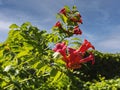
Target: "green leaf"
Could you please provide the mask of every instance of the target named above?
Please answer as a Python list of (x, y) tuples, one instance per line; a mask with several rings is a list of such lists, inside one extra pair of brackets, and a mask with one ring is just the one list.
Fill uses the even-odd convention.
[(8, 84), (4, 81), (3, 81), (0, 86), (2, 87), (0, 88), (2, 88)]
[(69, 6), (65, 5), (67, 6), (64, 6), (65, 10), (68, 12), (70, 12), (70, 10)]
[(31, 67), (38, 69), (42, 67), (42, 66), (39, 65), (43, 65), (39, 62), (37, 62)]
[(21, 25), (22, 26), (31, 26), (31, 23), (30, 22), (26, 22)]
[(50, 73), (50, 76), (53, 77), (57, 74), (58, 70), (54, 68), (53, 68)]
[(61, 14), (63, 22), (66, 23), (67, 23), (68, 18), (64, 15), (62, 14)]
[(9, 26), (10, 29), (14, 29), (19, 28), (19, 26), (15, 24), (13, 24)]
[[(39, 66), (40, 69), (38, 71), (36, 74), (37, 74), (38, 77), (39, 75), (40, 74), (44, 74), (48, 66), (42, 63), (40, 63)], [(40, 67), (41, 67), (42, 68), (40, 68)]]
[(58, 71), (55, 76), (52, 82), (51, 83), (57, 82), (60, 78), (62, 74), (62, 72)]
[(29, 51), (27, 50), (25, 50), (23, 51), (19, 53), (18, 53), (16, 57), (19, 58), (24, 56), (29, 55)]
[(73, 11), (77, 11), (77, 7), (74, 5), (72, 8)]

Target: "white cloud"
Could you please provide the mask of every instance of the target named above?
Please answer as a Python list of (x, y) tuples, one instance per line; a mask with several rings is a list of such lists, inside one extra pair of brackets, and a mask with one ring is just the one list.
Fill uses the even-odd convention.
[(101, 46), (101, 48), (114, 49), (119, 49), (120, 51), (120, 37), (117, 36), (113, 38), (109, 37), (111, 38), (104, 40), (101, 42), (99, 42), (99, 46)]
[(97, 50), (104, 52), (115, 53), (120, 53), (120, 38), (116, 38), (118, 37), (115, 38), (104, 40), (100, 42), (95, 42), (97, 43), (96, 46)]
[[(7, 32), (9, 31), (9, 26), (13, 23), (15, 22), (15, 18), (14, 18), (10, 16), (7, 15), (9, 14), (3, 13), (5, 12), (1, 10), (0, 17), (0, 33), (1, 31), (4, 32), (2, 31)], [(8, 9), (7, 11), (9, 12)]]
[(0, 42), (3, 42), (7, 37), (9, 29), (9, 27), (11, 24), (11, 22), (2, 20), (0, 22)]
[(91, 32), (86, 30), (88, 28), (83, 28), (87, 31), (84, 31), (83, 29), (82, 39), (84, 39), (84, 38), (88, 40), (95, 46), (96, 50), (98, 50), (102, 52), (108, 52), (113, 53), (120, 52), (120, 25), (106, 25), (106, 27), (101, 27), (96, 29), (100, 30), (102, 31), (98, 31), (95, 33), (91, 33)]
[(0, 24), (0, 31), (6, 30), (4, 31), (9, 31), (9, 27), (11, 24), (11, 22), (1, 21)]
[(96, 42), (96, 46), (99, 50), (107, 52), (120, 52), (120, 25), (116, 25), (118, 26), (111, 26), (107, 28), (108, 27), (104, 28), (108, 31), (110, 30), (111, 31), (107, 34), (106, 32), (106, 37), (104, 34), (103, 38), (102, 36), (100, 40), (99, 37), (96, 36), (96, 38), (99, 40)]

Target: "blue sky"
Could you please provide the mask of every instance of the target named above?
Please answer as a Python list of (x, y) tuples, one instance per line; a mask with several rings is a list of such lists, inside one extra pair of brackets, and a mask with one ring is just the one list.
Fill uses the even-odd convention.
[(7, 35), (9, 31), (9, 26), (14, 23), (20, 25), (25, 22), (28, 21), (32, 23), (34, 25), (38, 27), (42, 30), (43, 29), (50, 31), (52, 27), (56, 22), (56, 13), (58, 13), (61, 8), (65, 5), (67, 5), (71, 7), (74, 5), (76, 5), (78, 9), (82, 16), (83, 22), (83, 24), (79, 26), (83, 32), (82, 36), (80, 36), (80, 38), (85, 39), (85, 38), (89, 40), (95, 47), (98, 50), (102, 52), (119, 53), (120, 53), (120, 10), (120, 0), (0, 0), (0, 42), (4, 41), (7, 37)]

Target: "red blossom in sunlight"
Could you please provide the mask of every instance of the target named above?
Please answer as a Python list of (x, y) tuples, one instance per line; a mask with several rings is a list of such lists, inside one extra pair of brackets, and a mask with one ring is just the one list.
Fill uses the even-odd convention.
[(68, 61), (66, 63), (67, 68), (74, 69), (80, 68), (81, 66), (80, 62), (78, 62), (82, 59), (82, 55), (78, 52), (75, 51), (77, 50), (70, 48), (69, 47), (70, 51), (69, 49), (70, 53), (66, 59), (68, 59), (64, 61)]
[(80, 12), (78, 15), (77, 13), (77, 17), (81, 18)]
[(90, 55), (88, 57), (84, 58), (81, 60), (80, 59), (80, 63), (84, 63), (89, 61), (93, 61), (92, 62), (93, 65), (95, 63), (94, 56), (91, 52)]
[(80, 14), (77, 14), (77, 16), (79, 19), (77, 22), (81, 24), (83, 24), (83, 22)]
[(74, 21), (72, 22), (77, 22), (79, 24), (83, 24), (83, 22), (81, 18), (79, 19), (78, 19), (74, 17), (70, 18), (70, 20)]
[(74, 33), (74, 34), (79, 35), (83, 34), (82, 33), (82, 32), (79, 28), (79, 26), (77, 26), (73, 29)]
[(81, 18), (77, 21), (77, 22), (81, 24), (83, 24), (83, 22)]
[(75, 22), (79, 21), (76, 19), (78, 18), (73, 17), (72, 17), (69, 19)]
[(83, 24), (83, 22), (80, 14), (78, 14), (75, 16), (70, 18), (71, 21), (76, 22), (79, 24)]
[(66, 56), (66, 51), (67, 45), (66, 47), (65, 42), (61, 42), (63, 43), (57, 43), (55, 49), (54, 47), (53, 51), (58, 52), (64, 57)]
[(76, 49), (70, 48), (68, 48), (68, 50), (69, 54), (70, 54), (76, 51)]
[(78, 50), (79, 52), (84, 53), (90, 48), (95, 49), (93, 45), (85, 39), (83, 43), (79, 49)]
[(64, 61), (67, 61), (66, 64), (67, 67), (71, 69), (76, 69), (80, 68), (82, 63), (85, 63), (89, 61), (92, 61), (92, 64), (94, 64), (94, 55), (92, 53), (87, 57), (84, 58), (83, 55), (76, 50), (71, 48), (68, 48), (69, 53), (70, 53), (68, 57), (63, 59), (67, 59)]
[(58, 27), (61, 28), (62, 26), (60, 21), (58, 21), (54, 26), (54, 27)]
[(59, 13), (62, 14), (64, 14), (66, 17), (66, 9), (64, 8), (62, 8)]
[(88, 61), (92, 61), (92, 64), (94, 64), (94, 56), (91, 52), (90, 55), (88, 57), (84, 57), (84, 53), (83, 53), (84, 50), (84, 52), (88, 50), (88, 49), (88, 46), (90, 49), (91, 45), (90, 48), (89, 45), (91, 43), (85, 40), (81, 47), (85, 46), (83, 47), (85, 47), (87, 47), (87, 48), (84, 49), (84, 48), (83, 49), (83, 52), (82, 50), (82, 49), (78, 49), (68, 48), (68, 53), (66, 52), (67, 48), (68, 47), (64, 44), (66, 43), (59, 43), (55, 45), (57, 46), (53, 49), (55, 52), (59, 52), (63, 57), (62, 56), (62, 60), (66, 62), (66, 67), (70, 69), (76, 69), (80, 68), (82, 64), (88, 62)]

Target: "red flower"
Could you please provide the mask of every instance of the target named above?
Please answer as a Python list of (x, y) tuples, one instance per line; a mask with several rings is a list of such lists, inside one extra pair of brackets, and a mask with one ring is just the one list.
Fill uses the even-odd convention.
[(77, 17), (81, 18), (80, 12), (78, 15), (77, 13)]
[(68, 50), (69, 54), (70, 54), (76, 51), (76, 49), (70, 48), (68, 48)]
[(72, 30), (74, 30), (74, 34), (79, 35), (80, 34), (81, 36), (82, 32), (79, 28), (79, 26), (77, 26)]
[(70, 20), (74, 21), (72, 22), (77, 22), (78, 24), (82, 24), (83, 22), (80, 14), (78, 14), (75, 16), (70, 18)]
[(83, 24), (83, 22), (81, 18), (80, 19), (79, 21), (78, 19), (78, 23)]
[(67, 45), (66, 47), (65, 42), (61, 43), (56, 44), (56, 46), (53, 50), (53, 51), (58, 52), (64, 57), (66, 57), (66, 51)]
[(93, 45), (85, 39), (84, 42), (78, 50), (79, 52), (84, 53), (86, 53), (84, 52), (90, 48), (95, 49)]
[(77, 14), (77, 17), (80, 19), (76, 22), (83, 24), (83, 22), (80, 14)]
[(66, 17), (66, 11), (64, 7), (63, 9), (61, 9), (59, 13), (62, 14), (64, 14)]
[(89, 61), (92, 61), (92, 64), (94, 64), (94, 55), (91, 53), (88, 57), (84, 58), (83, 59), (83, 55), (76, 50), (71, 48), (68, 48), (69, 55), (66, 59), (66, 57), (64, 58), (63, 56), (63, 60), (67, 62), (66, 63), (67, 68), (73, 69), (77, 69), (80, 68), (82, 63), (85, 63)]
[(58, 27), (61, 28), (62, 26), (60, 21), (58, 21), (54, 26), (54, 27)]
[(67, 61), (66, 66), (71, 69), (76, 69), (81, 67), (81, 64), (78, 62), (82, 59), (82, 55), (78, 52), (75, 51), (77, 50), (72, 49), (74, 50), (70, 49), (72, 50), (69, 55), (66, 61)]
[(76, 17), (71, 17), (70, 20), (74, 21), (72, 22), (77, 22), (78, 21)]
[(80, 60), (80, 63), (84, 63), (89, 61), (93, 61), (92, 62), (93, 65), (95, 63), (94, 58), (94, 56), (91, 52), (89, 56), (85, 58)]
[(89, 61), (92, 61), (92, 64), (94, 64), (94, 56), (91, 52), (89, 56), (84, 58), (83, 56), (84, 56), (85, 51), (89, 49), (89, 48), (93, 48), (94, 50), (94, 47), (91, 43), (86, 40), (84, 40), (84, 42), (78, 50), (72, 48), (68, 48), (68, 53), (66, 53), (67, 45), (66, 47), (65, 43), (59, 43), (55, 45), (57, 46), (53, 49), (55, 52), (59, 52), (63, 57), (62, 60), (66, 62), (66, 67), (70, 69), (77, 69), (81, 67), (82, 63), (85, 63)]

